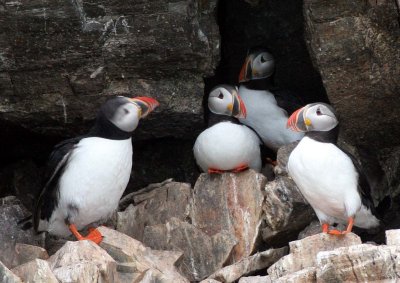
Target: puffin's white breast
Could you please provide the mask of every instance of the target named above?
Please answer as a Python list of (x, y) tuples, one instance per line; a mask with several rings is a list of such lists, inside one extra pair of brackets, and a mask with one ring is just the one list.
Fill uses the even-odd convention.
[[(49, 232), (58, 235), (68, 235), (69, 232), (63, 220), (70, 216), (71, 221), (80, 229), (89, 224), (108, 217), (117, 209), (118, 203), (126, 187), (129, 180), (132, 166), (132, 146), (131, 139), (123, 140), (111, 140), (94, 137), (82, 139), (73, 151), (59, 183), (60, 188), (58, 206), (50, 219)], [(76, 207), (76, 215), (74, 211), (73, 207)]]
[[(357, 189), (358, 183), (358, 175), (354, 166), (350, 158), (343, 152), (333, 144), (318, 142), (305, 136), (293, 151), (289, 157), (288, 164), (288, 172), (295, 182), (304, 196), (317, 213), (318, 217), (326, 218), (333, 217), (346, 221), (348, 216), (352, 216), (361, 208), (361, 199)], [(319, 219), (326, 222), (329, 219)]]
[(239, 93), (246, 107), (247, 116), (243, 119), (239, 119), (240, 122), (253, 128), (260, 136), (266, 146), (276, 151), (282, 146), (301, 139), (304, 135), (303, 133), (295, 132), (287, 128), (286, 126), (288, 118), (286, 111), (279, 107), (273, 94), (267, 91), (249, 89), (244, 86), (240, 86)]
[(231, 170), (239, 166), (246, 164), (251, 168), (259, 172), (261, 168), (260, 149), (260, 142), (258, 136), (251, 130), (245, 126), (228, 122), (221, 122), (202, 132), (198, 137), (193, 148), (195, 158), (198, 164), (205, 173), (210, 168), (222, 170)]

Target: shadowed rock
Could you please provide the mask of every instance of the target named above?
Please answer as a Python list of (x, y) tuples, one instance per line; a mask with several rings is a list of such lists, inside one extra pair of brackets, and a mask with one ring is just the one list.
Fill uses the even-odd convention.
[(0, 261), (0, 277), (2, 280), (2, 282), (11, 283), (22, 283), (21, 279), (12, 272)]
[(162, 224), (146, 227), (144, 237), (146, 244), (154, 249), (171, 250), (181, 250), (183, 253), (182, 262), (178, 265), (181, 272), (191, 281), (200, 280), (222, 267), (228, 259), (236, 242), (235, 237), (226, 231), (222, 231), (212, 236), (209, 236), (191, 224), (183, 222), (176, 218), (171, 218), (166, 224)]
[(287, 247), (283, 248), (277, 249), (272, 249), (258, 253), (252, 256), (243, 259), (237, 262), (232, 265), (227, 266), (210, 275), (209, 279), (215, 279), (221, 282), (225, 282), (227, 283), (234, 282), (239, 279), (239, 278), (248, 274), (253, 273), (259, 270), (267, 268), (287, 253)]

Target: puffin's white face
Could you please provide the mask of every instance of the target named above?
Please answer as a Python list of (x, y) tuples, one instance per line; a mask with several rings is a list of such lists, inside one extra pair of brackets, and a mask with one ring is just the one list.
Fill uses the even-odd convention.
[(114, 114), (110, 119), (111, 122), (117, 127), (121, 130), (127, 132), (133, 132), (136, 128), (138, 125), (141, 114), (141, 110), (140, 107), (127, 99), (127, 103), (120, 105), (116, 110)]
[(246, 58), (239, 75), (239, 82), (244, 82), (252, 80), (261, 79), (271, 77), (275, 69), (275, 65), (273, 56), (269, 53), (265, 51), (259, 51), (250, 54)]
[(156, 108), (159, 104), (155, 99), (148, 97), (140, 97), (130, 98), (119, 96), (106, 102), (102, 107), (101, 113), (113, 124), (118, 128), (123, 131), (128, 132), (133, 132), (138, 125), (140, 119), (146, 116)]
[(338, 121), (336, 117), (335, 112), (331, 106), (327, 104), (323, 103), (313, 103), (305, 106), (299, 109), (292, 114), (289, 118), (287, 123), (287, 127), (295, 131), (303, 132), (314, 131), (330, 131), (338, 125)]
[(217, 87), (219, 88), (213, 89), (209, 95), (208, 102), (208, 106), (211, 112), (215, 113), (216, 114), (232, 116), (233, 102), (233, 98), (231, 93), (226, 89), (222, 87)]
[(316, 131), (329, 131), (338, 125), (338, 121), (335, 115), (331, 109), (327, 105), (318, 103), (318, 104), (313, 105), (306, 109), (304, 115), (304, 119), (306, 126), (309, 130)]
[(211, 112), (222, 115), (232, 116), (238, 118), (246, 118), (246, 109), (243, 102), (240, 97), (236, 88), (229, 86), (220, 86), (215, 88), (210, 92), (208, 100), (208, 106)]

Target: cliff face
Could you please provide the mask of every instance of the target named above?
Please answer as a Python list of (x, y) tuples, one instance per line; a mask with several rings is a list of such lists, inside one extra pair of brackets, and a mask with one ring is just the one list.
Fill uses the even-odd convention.
[(210, 75), (218, 62), (219, 50), (219, 36), (214, 14), (215, 1), (75, 1), (1, 1), (0, 11), (0, 119), (23, 127), (31, 131), (47, 135), (69, 136), (84, 131), (97, 112), (98, 107), (108, 95), (151, 96), (156, 98), (162, 103), (158, 114), (147, 120), (137, 132), (137, 138), (175, 136), (194, 137), (202, 125), (203, 76)]

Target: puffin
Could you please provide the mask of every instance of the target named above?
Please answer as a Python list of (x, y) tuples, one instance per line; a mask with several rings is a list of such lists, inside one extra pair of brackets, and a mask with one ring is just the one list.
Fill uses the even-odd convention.
[(132, 167), (132, 134), (137, 127), (140, 119), (145, 117), (160, 104), (154, 99), (149, 97), (140, 97), (130, 98), (119, 96), (108, 100), (103, 104), (98, 112), (94, 125), (86, 135), (81, 136), (66, 140), (56, 145), (49, 158), (46, 170), (44, 186), (38, 198), (33, 216), (35, 232), (45, 232), (60, 237), (68, 237), (71, 233), (79, 240), (91, 240), (97, 244), (101, 242), (102, 236), (98, 229), (89, 228), (90, 233), (86, 236), (81, 235), (78, 231), (89, 225), (108, 219), (117, 208), (120, 199), (129, 181)]
[[(196, 140), (193, 149), (195, 160), (203, 172), (213, 173), (234, 172), (234, 173), (243, 171), (249, 168), (253, 169), (259, 173), (261, 169), (260, 144), (260, 140), (256, 133), (244, 125), (228, 121), (222, 121), (202, 131)], [(228, 85), (219, 85), (211, 90), (208, 99), (208, 107), (210, 111), (216, 114), (239, 118), (246, 117), (246, 108), (235, 87)]]
[[(336, 136), (334, 132), (338, 125), (337, 115), (331, 105), (323, 103), (311, 103), (299, 109), (290, 116), (287, 125), (293, 131), (306, 133), (305, 135), (291, 153), (289, 157), (287, 167), (289, 175), (294, 181), (305, 198), (313, 208), (322, 226), (322, 232), (335, 235), (341, 235), (351, 232), (353, 225), (365, 229), (378, 227), (380, 223), (376, 213), (370, 193), (370, 187), (365, 175), (354, 156), (340, 148), (336, 144)], [(328, 228), (334, 223), (348, 224), (346, 230), (340, 231), (335, 229), (331, 230)]]
[(304, 105), (294, 93), (287, 90), (278, 89), (274, 87), (272, 78), (275, 70), (275, 62), (273, 56), (268, 52), (263, 49), (254, 49), (246, 58), (239, 75), (239, 93), (247, 109), (247, 116), (243, 118), (238, 118), (240, 122), (254, 129), (261, 138), (265, 146), (275, 152), (282, 146), (301, 139), (305, 133), (290, 131), (286, 126), (288, 116), (301, 106)]

